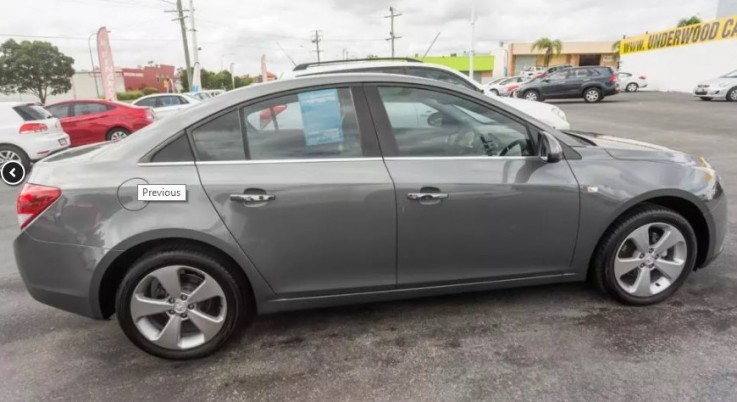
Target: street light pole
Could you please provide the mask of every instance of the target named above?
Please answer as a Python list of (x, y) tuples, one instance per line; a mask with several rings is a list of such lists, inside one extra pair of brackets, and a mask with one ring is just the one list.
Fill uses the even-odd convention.
[(230, 53), (229, 53), (221, 55), (220, 66), (220, 71), (223, 71), (224, 69), (224, 58), (227, 56), (235, 55), (236, 54), (232, 52)]
[(234, 62), (231, 62), (230, 65), (230, 70), (232, 85), (231, 89), (235, 89), (234, 69)]
[(96, 95), (98, 98), (100, 97), (96, 74), (92, 49), (91, 42), (92, 37), (96, 35), (96, 33), (92, 33), (88, 38), (88, 42), (89, 52), (92, 70), (92, 75), (95, 85)]

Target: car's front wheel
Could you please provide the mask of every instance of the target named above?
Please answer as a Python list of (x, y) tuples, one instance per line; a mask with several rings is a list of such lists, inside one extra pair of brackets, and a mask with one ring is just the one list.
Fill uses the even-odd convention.
[(587, 103), (595, 103), (601, 101), (603, 97), (602, 98), (602, 93), (600, 89), (596, 88), (589, 88), (585, 90), (583, 95), (584, 99)]
[(734, 87), (733, 89), (732, 87), (726, 95), (726, 100), (732, 102), (737, 102), (737, 87)]
[(137, 346), (148, 353), (162, 358), (181, 360), (204, 357), (218, 350), (232, 337), (248, 315), (247, 309), (250, 298), (247, 293), (247, 287), (242, 284), (234, 273), (218, 260), (201, 251), (178, 248), (169, 248), (150, 252), (137, 261), (127, 274), (117, 292), (116, 303), (117, 318), (124, 333)]
[(490, 92), (492, 94), (496, 96), (500, 95), (499, 94), (499, 91), (495, 89), (491, 89)]
[(592, 269), (593, 279), (597, 286), (621, 302), (634, 305), (647, 305), (660, 302), (671, 296), (683, 283), (695, 266), (697, 245), (696, 236), (692, 227), (684, 217), (672, 210), (654, 205), (646, 205), (631, 211), (616, 221), (601, 241), (593, 261)]
[(540, 95), (538, 91), (534, 90), (526, 90), (523, 94), (523, 98), (527, 100), (534, 101), (539, 101), (540, 99)]

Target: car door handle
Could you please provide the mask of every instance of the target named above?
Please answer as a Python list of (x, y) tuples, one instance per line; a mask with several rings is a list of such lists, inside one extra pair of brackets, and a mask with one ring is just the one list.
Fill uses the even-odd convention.
[(276, 196), (272, 194), (230, 194), (230, 200), (248, 203), (263, 202), (275, 200)]
[(407, 196), (408, 199), (416, 201), (422, 201), (439, 200), (446, 199), (450, 196), (446, 193), (434, 193), (420, 192), (418, 193), (408, 193)]

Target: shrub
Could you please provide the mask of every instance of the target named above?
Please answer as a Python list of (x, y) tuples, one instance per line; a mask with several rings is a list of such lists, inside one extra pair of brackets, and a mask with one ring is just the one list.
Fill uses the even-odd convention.
[(121, 92), (117, 93), (117, 96), (118, 100), (122, 101), (129, 100), (135, 100), (145, 95), (142, 91), (127, 91), (125, 92)]
[(159, 92), (158, 88), (152, 87), (144, 87), (142, 90), (143, 94), (145, 95), (149, 95), (157, 93), (159, 93)]

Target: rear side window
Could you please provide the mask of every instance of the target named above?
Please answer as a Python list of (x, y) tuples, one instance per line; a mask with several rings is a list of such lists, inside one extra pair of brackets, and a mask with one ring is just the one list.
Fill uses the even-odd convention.
[(73, 111), (74, 116), (79, 116), (104, 112), (108, 110), (108, 108), (106, 105), (98, 103), (77, 103), (73, 105)]
[(287, 159), (334, 158), (359, 157), (363, 156), (356, 114), (350, 89), (346, 88), (329, 88), (298, 93), (269, 100), (246, 107), (242, 111), (246, 127), (246, 135), (251, 160)]
[(408, 67), (408, 75), (431, 79), (456, 85), (476, 91), (478, 90), (477, 88), (461, 78), (451, 73), (441, 70), (432, 68), (412, 67)]
[(134, 103), (136, 106), (153, 107), (155, 106), (155, 98), (145, 98), (147, 99), (142, 99)]
[(202, 161), (236, 161), (246, 159), (243, 137), (237, 110), (233, 110), (227, 113), (205, 123), (192, 131), (192, 136), (198, 155), (198, 159)]
[(28, 121), (43, 120), (54, 117), (53, 115), (42, 107), (34, 105), (20, 105), (13, 108), (16, 112), (24, 121)]
[(166, 145), (161, 149), (151, 158), (151, 162), (184, 162), (193, 161), (193, 157), (190, 145), (187, 136), (181, 133), (177, 138)]

